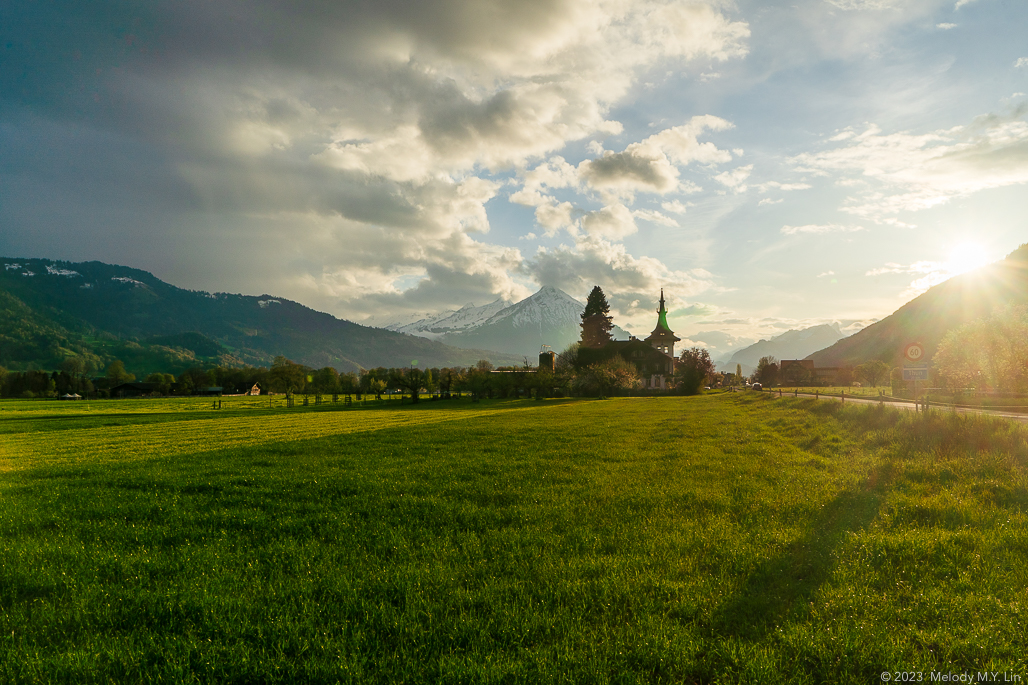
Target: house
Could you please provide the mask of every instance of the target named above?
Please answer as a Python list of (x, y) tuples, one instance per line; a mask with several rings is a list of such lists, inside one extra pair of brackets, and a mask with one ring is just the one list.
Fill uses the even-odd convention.
[(839, 368), (835, 367), (815, 367), (813, 360), (803, 359), (805, 360), (780, 360), (779, 365), (779, 384), (784, 385), (816, 385), (829, 386), (838, 384)]
[(649, 390), (667, 390), (674, 371), (674, 344), (680, 340), (670, 329), (666, 321), (667, 312), (662, 289), (659, 302), (657, 325), (644, 341), (633, 336), (627, 341), (614, 340), (597, 349), (583, 347), (579, 351), (579, 362), (586, 366), (613, 358), (617, 354), (635, 366), (642, 380), (643, 388)]
[(109, 391), (111, 398), (127, 398), (149, 396), (156, 394), (161, 394), (159, 384), (150, 382), (129, 382), (113, 386)]
[(251, 396), (257, 396), (261, 394), (261, 388), (259, 383), (255, 383), (244, 395)]
[(815, 382), (815, 372), (813, 360), (802, 359), (804, 360), (781, 360), (779, 363), (779, 385), (804, 385)]
[(840, 367), (819, 367), (814, 369), (815, 378), (818, 385), (833, 386), (839, 384)]

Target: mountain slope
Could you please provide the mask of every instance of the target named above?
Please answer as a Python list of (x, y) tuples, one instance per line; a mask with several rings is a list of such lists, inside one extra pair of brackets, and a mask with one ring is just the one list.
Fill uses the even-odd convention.
[(855, 365), (871, 359), (879, 359), (894, 366), (901, 364), (903, 347), (912, 341), (924, 344), (927, 359), (931, 359), (944, 335), (963, 324), (985, 316), (995, 309), (1011, 304), (1028, 304), (1028, 243), (1003, 260), (971, 272), (956, 276), (936, 286), (904, 305), (890, 316), (827, 348), (810, 355), (816, 366), (826, 367)]
[(384, 327), (388, 330), (434, 339), (438, 339), (448, 333), (460, 333), (474, 329), (483, 324), (498, 312), (512, 305), (510, 301), (502, 299), (498, 299), (491, 303), (477, 308), (472, 302), (457, 310), (449, 311), (404, 325), (394, 324)]
[[(550, 286), (545, 286), (533, 295), (515, 304), (505, 307), (480, 323), (442, 334), (440, 340), (450, 345), (492, 349), (533, 359), (542, 345), (548, 345), (558, 351), (580, 339), (581, 330), (579, 326), (585, 305), (561, 290)], [(616, 338), (626, 339), (628, 334), (616, 326), (613, 333)]]
[(161, 344), (160, 337), (198, 331), (203, 337), (190, 340), (212, 352), (211, 344), (222, 346), (218, 356), (230, 357), (235, 363), (268, 364), (277, 354), (314, 367), (333, 366), (340, 370), (405, 365), (416, 359), (423, 366), (469, 365), (485, 357), (497, 363), (514, 363), (518, 358), (480, 350), (461, 350), (419, 337), (359, 325), (308, 308), (290, 300), (264, 295), (260, 297), (191, 291), (172, 286), (144, 271), (97, 262), (70, 263), (36, 259), (0, 259), (0, 316), (19, 326), (17, 336), (5, 327), (6, 338), (0, 338), (0, 364), (11, 366), (34, 364), (48, 368), (70, 354), (96, 348), (102, 341), (127, 340), (181, 350), (188, 348)]
[(838, 324), (823, 324), (804, 329), (792, 330), (767, 340), (762, 340), (735, 352), (729, 360), (718, 364), (719, 370), (734, 373), (737, 364), (741, 365), (744, 374), (751, 374), (756, 368), (759, 359), (765, 356), (772, 356), (779, 360), (786, 359), (803, 359), (812, 353), (829, 346), (846, 337), (839, 329)]

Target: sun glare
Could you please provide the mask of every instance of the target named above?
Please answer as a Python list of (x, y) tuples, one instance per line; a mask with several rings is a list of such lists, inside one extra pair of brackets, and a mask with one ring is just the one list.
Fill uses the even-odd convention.
[(985, 248), (980, 243), (966, 242), (954, 246), (950, 251), (946, 266), (948, 271), (953, 275), (965, 273), (986, 265), (991, 261)]

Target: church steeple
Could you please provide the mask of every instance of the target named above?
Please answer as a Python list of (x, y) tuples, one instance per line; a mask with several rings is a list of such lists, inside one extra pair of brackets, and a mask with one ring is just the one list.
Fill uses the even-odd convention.
[(667, 323), (666, 317), (667, 312), (662, 288), (659, 303), (659, 309), (657, 310), (658, 318), (657, 326), (654, 332), (661, 330), (671, 333), (670, 329)]
[(658, 312), (658, 320), (655, 329), (645, 341), (653, 347), (674, 358), (674, 343), (681, 340), (670, 330), (667, 321), (667, 311), (663, 294), (663, 289), (661, 289)]

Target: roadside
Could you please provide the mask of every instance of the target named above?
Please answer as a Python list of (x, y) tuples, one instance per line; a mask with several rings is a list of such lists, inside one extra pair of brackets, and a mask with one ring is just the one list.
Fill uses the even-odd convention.
[(781, 397), (803, 397), (821, 400), (832, 400), (847, 403), (885, 405), (908, 411), (941, 411), (964, 414), (980, 414), (1015, 420), (1028, 424), (1028, 413), (965, 406), (929, 401), (910, 400), (883, 395), (876, 397), (860, 396), (841, 394), (841, 395), (791, 391), (779, 388), (762, 391), (772, 396)]

